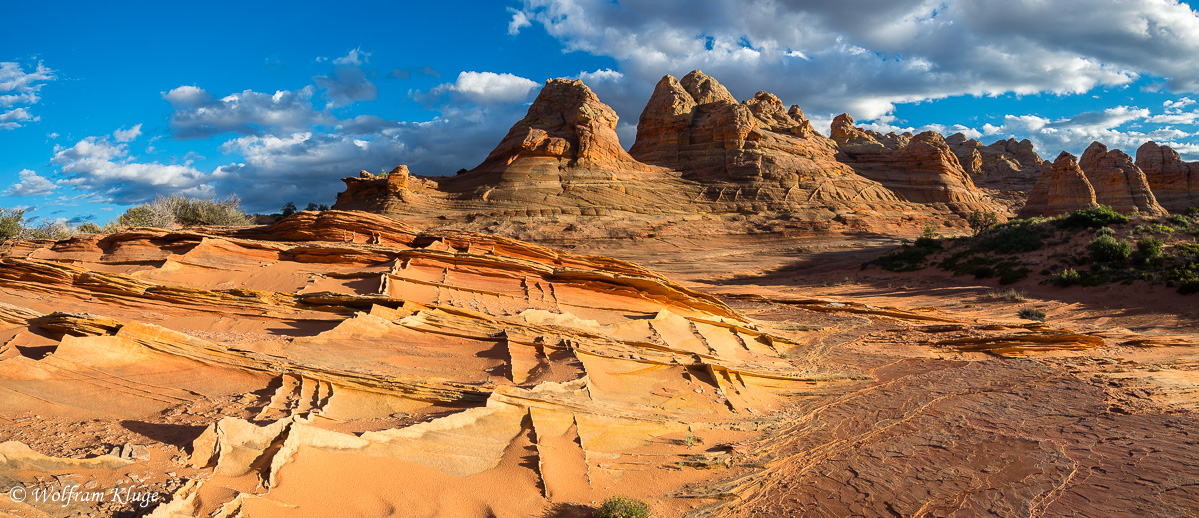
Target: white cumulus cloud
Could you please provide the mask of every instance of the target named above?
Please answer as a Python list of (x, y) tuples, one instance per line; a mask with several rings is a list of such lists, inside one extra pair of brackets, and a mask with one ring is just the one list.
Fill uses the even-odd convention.
[(174, 109), (170, 119), (170, 127), (175, 137), (182, 139), (204, 138), (227, 133), (247, 135), (260, 133), (266, 129), (279, 129), (292, 130), (305, 128), (319, 120), (320, 115), (312, 106), (311, 99), (315, 90), (312, 86), (293, 91), (277, 91), (272, 94), (246, 90), (217, 99), (204, 90), (193, 86), (181, 86), (163, 94), (163, 98), (169, 102)]
[(499, 103), (520, 102), (526, 100), (532, 90), (539, 85), (535, 81), (509, 73), (462, 71), (454, 83), (445, 83), (434, 88), (431, 93), (437, 96), (447, 93), (458, 96), (467, 101), (475, 104), (484, 105)]
[[(56, 79), (54, 71), (46, 67), (40, 62), (36, 64), (31, 72), (26, 72), (20, 63), (13, 62), (0, 62), (0, 107), (12, 107), (17, 105), (33, 105), (40, 101), (39, 91), (46, 83)], [(20, 127), (26, 122), (37, 121), (41, 118), (33, 115), (28, 111), (28, 106), (22, 106), (0, 113), (0, 129), (11, 130)]]
[(142, 125), (140, 123), (128, 129), (121, 128), (113, 132), (113, 139), (117, 142), (131, 142), (141, 135), (141, 129)]
[(55, 190), (56, 186), (53, 182), (39, 175), (34, 171), (28, 169), (24, 169), (19, 172), (20, 181), (14, 184), (4, 191), (1, 195), (8, 196), (33, 196), (49, 194)]
[(59, 165), (65, 178), (58, 183), (96, 194), (109, 201), (124, 204), (133, 204), (152, 198), (158, 194), (179, 193), (194, 196), (207, 196), (214, 192), (210, 182), (214, 179), (212, 173), (204, 173), (189, 166), (151, 162), (139, 162), (129, 153), (128, 144), (116, 143), (102, 137), (87, 137), (69, 148), (57, 147), (52, 162)]
[(764, 0), (715, 0), (704, 2), (671, 2), (588, 0), (523, 0), (524, 18), (540, 25), (568, 49), (616, 59), (620, 70), (640, 85), (639, 92), (647, 97), (653, 85), (665, 72), (678, 76), (698, 68), (721, 80), (741, 100), (760, 90), (772, 91), (786, 102), (799, 104), (810, 114), (833, 114), (847, 111), (859, 119), (874, 119), (893, 111), (896, 104), (961, 95), (1082, 93), (1098, 86), (1124, 86), (1145, 75), (1162, 78), (1162, 87), (1176, 92), (1199, 91), (1199, 69), (1191, 65), (1199, 58), (1199, 17), (1178, 0), (1089, 0), (982, 2), (970, 0), (865, 0), (858, 2), (811, 2)]
[(531, 26), (531, 22), (529, 21), (528, 17), (524, 11), (508, 8), (508, 11), (513, 15), (508, 25), (508, 35), (518, 35), (521, 29), (525, 27)]

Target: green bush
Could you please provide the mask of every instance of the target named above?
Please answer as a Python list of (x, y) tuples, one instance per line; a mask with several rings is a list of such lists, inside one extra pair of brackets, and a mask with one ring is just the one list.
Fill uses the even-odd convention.
[(1168, 222), (1179, 226), (1185, 228), (1190, 226), (1192, 222), (1188, 217), (1180, 214), (1176, 214), (1172, 215), (1169, 215), (1166, 219)]
[(1004, 254), (1013, 254), (1030, 252), (1038, 250), (1044, 247), (1044, 231), (1028, 220), (1017, 220), (993, 228), (982, 233), (977, 239), (974, 248), (977, 252), (994, 252)]
[(1095, 231), (1096, 237), (1103, 236), (1108, 236), (1115, 237), (1115, 232), (1112, 228), (1108, 227), (1102, 227)]
[(1045, 321), (1046, 317), (1045, 311), (1038, 309), (1025, 307), (1019, 311), (1019, 316), (1024, 319), (1040, 321)]
[(0, 240), (5, 240), (15, 238), (19, 236), (22, 228), (22, 223), (24, 216), (24, 209), (10, 209), (0, 208)]
[(125, 227), (145, 227), (168, 228), (174, 225), (174, 220), (173, 214), (166, 211), (164, 207), (156, 207), (149, 204), (143, 204), (129, 209), (117, 219), (118, 224)]
[(916, 239), (914, 245), (905, 245), (899, 250), (890, 253), (872, 261), (873, 264), (877, 264), (886, 270), (895, 272), (914, 271), (923, 268), (927, 256), (942, 249), (941, 243), (937, 239), (925, 236)]
[(1161, 257), (1164, 244), (1162, 240), (1152, 237), (1146, 237), (1137, 241), (1136, 245), (1136, 249), (1132, 256), (1135, 263), (1142, 265), (1149, 263), (1150, 261)]
[(1092, 260), (1099, 262), (1117, 262), (1126, 260), (1130, 257), (1132, 250), (1132, 245), (1127, 241), (1119, 241), (1110, 236), (1104, 235), (1096, 238), (1087, 245), (1087, 249), (1090, 253)]
[(1102, 205), (1098, 207), (1090, 209), (1080, 209), (1075, 211), (1069, 215), (1057, 220), (1057, 225), (1062, 228), (1094, 228), (1106, 226), (1112, 224), (1123, 224), (1129, 221), (1127, 217), (1115, 211), (1111, 207)]
[(96, 233), (101, 233), (105, 230), (97, 224), (90, 222), (85, 222), (77, 228), (78, 232), (83, 233), (95, 234)]
[(940, 243), (936, 238), (920, 237), (915, 240), (913, 246), (917, 248), (921, 248), (929, 250), (938, 250), (942, 248)]
[(189, 226), (196, 225), (209, 225), (234, 226), (249, 225), (253, 220), (239, 209), (240, 200), (235, 196), (218, 199), (211, 197), (206, 199), (192, 198), (180, 195), (172, 195), (168, 197), (159, 196), (151, 202), (132, 207), (118, 218), (118, 224), (128, 227), (146, 227), (169, 228), (179, 225)]
[(1025, 292), (1009, 288), (1008, 289), (991, 291), (985, 295), (986, 298), (992, 300), (1004, 300), (1010, 302), (1020, 302), (1028, 300)]
[(614, 496), (604, 501), (594, 514), (594, 518), (651, 518), (652, 516), (647, 503), (622, 496)]
[(1138, 225), (1134, 230), (1138, 233), (1154, 233), (1165, 234), (1174, 233), (1177, 229), (1161, 224), (1153, 224), (1151, 225)]
[(78, 230), (64, 223), (50, 222), (44, 222), (34, 226), (26, 226), (21, 229), (19, 238), (24, 239), (39, 239), (60, 240), (69, 238), (77, 234)]
[(975, 209), (967, 218), (967, 222), (970, 227), (974, 231), (976, 235), (981, 232), (995, 226), (999, 223), (998, 215), (994, 212)]
[(173, 196), (167, 199), (173, 200), (172, 205), (176, 221), (184, 226), (197, 225), (237, 226), (250, 225), (253, 219), (239, 209), (240, 201), (234, 194), (218, 200), (212, 197), (205, 199), (188, 198), (180, 196)]
[(1065, 287), (1082, 283), (1082, 275), (1076, 270), (1072, 268), (1067, 268), (1051, 276), (1051, 282), (1057, 286)]

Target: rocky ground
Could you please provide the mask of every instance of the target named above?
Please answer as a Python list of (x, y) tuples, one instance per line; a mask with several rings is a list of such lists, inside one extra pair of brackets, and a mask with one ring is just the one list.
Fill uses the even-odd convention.
[[(608, 496), (623, 494), (648, 502), (657, 516), (903, 515), (1190, 516), (1198, 509), (1199, 460), (1192, 439), (1199, 399), (1196, 311), (1191, 299), (1170, 290), (1133, 294), (1114, 286), (1060, 288), (1032, 283), (1009, 292), (994, 282), (933, 270), (897, 273), (859, 265), (896, 245), (893, 238), (866, 234), (703, 236), (557, 241), (568, 253), (504, 238), (445, 230), (427, 232), (364, 213), (302, 213), (270, 228), (143, 230), (59, 242), (26, 242), (6, 249), (1, 270), (0, 431), (4, 489), (20, 487), (27, 497), (0, 496), (0, 511), (17, 516), (135, 515), (176, 516), (585, 516)], [(52, 495), (73, 486), (104, 501), (54, 501)], [(1044, 323), (1019, 317), (1023, 307), (1045, 311)]]

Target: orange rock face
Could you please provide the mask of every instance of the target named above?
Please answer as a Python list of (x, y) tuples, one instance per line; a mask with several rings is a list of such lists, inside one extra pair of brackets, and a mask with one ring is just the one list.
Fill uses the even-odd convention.
[(1019, 213), (1019, 217), (1052, 216), (1072, 212), (1079, 209), (1092, 208), (1097, 206), (1095, 191), (1079, 166), (1076, 157), (1066, 152), (1062, 152), (1032, 189), (1026, 203)]
[(1199, 164), (1183, 162), (1178, 153), (1168, 146), (1159, 145), (1150, 140), (1137, 149), (1135, 164), (1144, 172), (1147, 181), (1158, 203), (1165, 209), (1172, 212), (1181, 212), (1190, 207), (1199, 206)]
[(1025, 202), (1025, 197), (1041, 176), (1041, 166), (1045, 162), (1036, 152), (1032, 143), (1028, 140), (1016, 141), (1015, 139), (999, 140), (989, 145), (984, 145), (976, 139), (967, 139), (961, 132), (945, 138), (947, 142), (976, 186), (995, 200), (1013, 209), (1019, 208)]
[[(723, 474), (732, 461), (728, 452), (702, 453), (683, 440), (689, 432), (730, 441), (753, 438), (759, 432), (727, 430), (727, 424), (778, 410), (789, 389), (837, 377), (796, 368), (778, 353), (791, 339), (764, 331), (721, 301), (622, 260), (577, 255), (509, 239), (465, 232), (423, 232), (377, 214), (304, 210), (272, 226), (189, 230), (138, 229), (105, 236), (89, 235), (58, 243), (43, 241), (0, 251), (0, 458), (0, 477), (10, 486), (57, 489), (71, 483), (111, 493), (123, 475), (154, 495), (155, 516), (212, 516), (236, 507), (253, 516), (386, 516), (401, 508), (405, 516), (523, 516), (547, 514), (557, 503), (601, 501), (616, 492), (648, 500), (684, 486), (686, 477), (663, 485), (661, 475), (688, 462)], [(134, 512), (120, 502), (3, 499), (2, 516), (128, 516)], [(655, 458), (651, 472), (643, 463), (612, 460)]]
[(981, 207), (979, 193), (945, 140), (941, 135), (931, 131), (916, 135), (891, 133), (886, 135), (855, 127), (853, 119), (847, 113), (834, 118), (830, 133), (840, 148), (841, 159), (860, 175), (878, 182), (906, 200), (921, 203), (947, 203), (959, 210), (968, 211), (972, 207)]
[(412, 177), (406, 165), (400, 165), (385, 175), (378, 176), (366, 171), (359, 172), (359, 176), (343, 178), (348, 190), (338, 196), (338, 205), (344, 210), (361, 210), (375, 212), (391, 212), (409, 207), (427, 207), (431, 204), (428, 198), (437, 196), (437, 184), (434, 180)]
[(697, 70), (679, 80), (667, 75), (658, 83), (639, 121), (636, 141), (629, 151), (635, 158), (647, 163), (678, 170), (686, 178), (722, 187), (753, 189), (754, 199), (765, 201), (794, 201), (802, 178), (832, 178), (850, 176), (853, 171), (835, 161), (835, 148), (830, 141), (817, 133), (796, 105), (788, 109), (776, 96), (762, 91), (740, 104), (719, 82)]
[[(656, 234), (663, 225), (694, 220), (695, 213), (723, 219), (703, 230), (730, 233), (776, 231), (789, 225), (806, 231), (844, 226), (858, 229), (919, 228), (932, 219), (938, 224), (963, 225), (962, 213), (984, 206), (938, 135), (903, 138), (905, 147), (897, 156), (896, 166), (843, 163), (836, 143), (815, 131), (798, 106), (785, 107), (777, 97), (763, 91), (741, 104), (716, 80), (696, 70), (680, 80), (667, 76), (659, 83), (639, 121), (637, 141), (626, 154), (616, 135), (617, 115), (580, 81), (549, 80), (522, 121), (517, 122), (483, 163), (463, 175), (433, 179), (397, 173), (384, 178), (368, 175), (346, 179), (347, 191), (341, 194), (335, 208), (374, 211), (411, 217), (436, 217), (475, 230), (500, 218), (602, 217), (586, 227), (606, 230), (612, 236), (630, 234), (630, 224)], [(539, 220), (531, 222), (538, 230), (508, 234), (534, 240), (549, 232)]]
[(1094, 189), (1097, 203), (1109, 206), (1120, 212), (1138, 211), (1145, 214), (1158, 215), (1166, 214), (1166, 210), (1158, 204), (1144, 173), (1133, 161), (1131, 157), (1119, 150), (1110, 150), (1100, 142), (1093, 142), (1082, 155), (1079, 164)]
[(523, 119), (515, 124), (484, 162), (469, 172), (445, 181), (443, 190), (477, 200), (571, 206), (588, 205), (625, 206), (638, 205), (653, 206), (685, 200), (682, 190), (667, 170), (648, 166), (635, 160), (621, 146), (615, 130), (618, 118), (614, 110), (600, 100), (579, 80), (554, 79), (547, 82)]

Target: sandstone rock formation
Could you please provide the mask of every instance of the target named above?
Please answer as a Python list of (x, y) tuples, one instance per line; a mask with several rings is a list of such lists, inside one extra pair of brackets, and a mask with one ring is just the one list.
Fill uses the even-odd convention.
[(1046, 216), (1054, 216), (1097, 206), (1095, 191), (1079, 166), (1076, 157), (1069, 153), (1062, 152), (1036, 183), (1029, 194), (1027, 201), (1019, 213), (1019, 217)]
[(602, 102), (579, 80), (554, 79), (547, 82), (531, 106), (525, 118), (513, 125), (507, 135), (480, 165), (468, 172), (445, 183), (447, 192), (466, 194), (485, 201), (494, 200), (526, 203), (565, 202), (564, 198), (584, 204), (607, 206), (640, 205), (650, 207), (668, 203), (676, 204), (686, 201), (685, 194), (672, 192), (667, 188), (661, 189), (664, 199), (655, 195), (661, 182), (678, 185), (667, 170), (648, 166), (635, 160), (621, 146), (615, 130), (618, 118), (614, 110)]
[(991, 208), (964, 176), (939, 136), (921, 135), (896, 153), (844, 164), (837, 144), (814, 130), (797, 105), (787, 109), (776, 96), (763, 92), (740, 104), (718, 81), (696, 70), (679, 80), (666, 75), (659, 83), (639, 120), (637, 140), (627, 154), (616, 137), (617, 115), (580, 81), (552, 80), (543, 88), (524, 119), (516, 124), (482, 164), (467, 173), (445, 178), (417, 178), (400, 171), (382, 178), (367, 174), (345, 179), (347, 186), (334, 208), (373, 211), (413, 218), (439, 217), (456, 228), (477, 229), (500, 218), (525, 217), (537, 231), (522, 230), (521, 236), (536, 239), (555, 237), (574, 220), (553, 229), (542, 224), (549, 218), (554, 225), (562, 218), (599, 217), (586, 227), (611, 230), (609, 237), (654, 233), (701, 215), (721, 221), (702, 230), (736, 234), (787, 225), (806, 231), (827, 229), (917, 231), (927, 223), (963, 226), (963, 215), (979, 208)]
[(401, 165), (384, 175), (377, 175), (362, 170), (357, 177), (348, 177), (343, 179), (348, 189), (338, 197), (339, 207), (345, 210), (360, 210), (384, 213), (434, 207), (442, 197), (437, 190), (438, 184), (433, 179), (419, 178), (411, 175), (407, 166)]
[(1189, 163), (1182, 161), (1178, 153), (1168, 146), (1159, 145), (1152, 141), (1148, 141), (1137, 150), (1135, 163), (1143, 172), (1157, 202), (1165, 209), (1171, 212), (1181, 212), (1190, 207), (1199, 207), (1199, 163)]
[(843, 160), (862, 176), (877, 181), (906, 200), (921, 203), (945, 203), (963, 211), (981, 207), (979, 193), (942, 136), (930, 131), (915, 135), (890, 133), (886, 135), (855, 127), (853, 118), (842, 113), (833, 120), (830, 134), (839, 147)]
[[(731, 464), (728, 451), (690, 448), (688, 433), (735, 440), (755, 432), (730, 429), (730, 424), (774, 411), (789, 387), (845, 382), (845, 374), (798, 370), (778, 354), (791, 340), (762, 328), (714, 297), (687, 289), (632, 263), (600, 257), (585, 257), (495, 236), (458, 232), (422, 232), (384, 217), (360, 212), (301, 212), (271, 227), (172, 232), (147, 228), (10, 249), (0, 260), (0, 433), (9, 438), (33, 419), (23, 438), (46, 437), (52, 452), (102, 453), (133, 440), (114, 431), (134, 430), (149, 453), (131, 458), (62, 459), (36, 454), (20, 443), (0, 443), (0, 482), (33, 488), (64, 481), (108, 491), (125, 472), (156, 495), (156, 516), (211, 516), (235, 508), (254, 516), (274, 516), (282, 509), (310, 516), (382, 516), (398, 508), (406, 515), (538, 516), (556, 504), (586, 505), (616, 492), (646, 497), (682, 487), (686, 479), (662, 485), (661, 472), (684, 465), (721, 471)], [(23, 503), (5, 498), (0, 515), (122, 515), (135, 510), (77, 501), (64, 512), (57, 501)]]
[(412, 179), (404, 166), (400, 179), (370, 177), (346, 178), (347, 191), (340, 195), (336, 207), (348, 210), (370, 210), (388, 213), (423, 212), (456, 208), (481, 211), (514, 211), (553, 214), (595, 215), (603, 211), (655, 212), (686, 204), (694, 193), (694, 185), (679, 181), (677, 173), (636, 162), (621, 146), (615, 131), (618, 119), (613, 109), (599, 101), (591, 90), (577, 80), (554, 79), (547, 82), (523, 119), (515, 124), (483, 163), (465, 174), (439, 179)]
[(1027, 139), (1019, 141), (1013, 139), (999, 140), (989, 145), (984, 145), (976, 139), (969, 139), (960, 132), (946, 137), (946, 142), (958, 158), (961, 164), (976, 186), (995, 200), (1014, 210), (1024, 203), (1024, 198), (1041, 176), (1040, 170), (1044, 161), (1035, 151), (1033, 144)]
[(797, 106), (785, 107), (777, 97), (762, 91), (744, 103), (739, 103), (719, 82), (697, 70), (678, 80), (668, 74), (659, 81), (640, 118), (636, 140), (629, 153), (643, 162), (682, 171), (684, 177), (718, 185), (722, 183), (740, 188), (765, 189), (755, 195), (755, 199), (783, 201), (794, 195), (801, 177), (831, 178), (852, 176), (852, 171), (834, 160), (835, 146), (815, 131)]
[[(1042, 516), (1190, 515), (1199, 505), (1199, 452), (1189, 441), (1199, 423), (1191, 343), (1103, 328), (1086, 334), (1010, 318), (960, 309), (961, 289), (900, 295), (907, 308), (884, 305), (892, 290), (844, 288), (865, 301), (819, 299), (798, 286), (722, 283), (719, 297), (691, 289), (628, 261), (572, 253), (492, 235), (423, 229), (365, 212), (303, 211), (269, 227), (150, 229), (24, 243), (0, 249), (0, 482), (40, 495), (76, 486), (109, 494), (105, 501), (0, 498), (2, 516), (145, 516), (169, 518), (227, 516), (587, 516), (605, 498), (619, 494), (646, 501), (659, 517), (841, 515), (1002, 515), (1021, 508)], [(145, 500), (113, 500), (112, 489), (145, 491)], [(1076, 305), (1056, 308), (1054, 321), (1065, 321)], [(938, 292), (949, 303), (928, 307)]]
[(1109, 150), (1105, 145), (1094, 141), (1087, 149), (1079, 160), (1079, 165), (1094, 189), (1097, 203), (1109, 206), (1120, 212), (1138, 211), (1150, 215), (1163, 215), (1167, 212), (1157, 202), (1144, 173), (1134, 162), (1131, 157), (1119, 150)]

